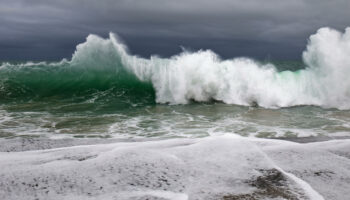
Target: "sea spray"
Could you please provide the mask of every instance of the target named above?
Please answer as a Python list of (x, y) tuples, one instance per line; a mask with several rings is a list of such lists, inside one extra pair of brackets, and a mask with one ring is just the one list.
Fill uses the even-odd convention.
[(126, 46), (112, 33), (107, 40), (95, 35), (89, 35), (85, 43), (79, 44), (70, 61), (64, 60), (57, 63), (37, 63), (15, 64), (3, 63), (0, 69), (0, 95), (3, 99), (21, 96), (34, 96), (39, 97), (57, 95), (86, 95), (92, 91), (107, 91), (124, 94), (154, 95), (156, 103), (186, 104), (192, 101), (205, 102), (214, 100), (229, 104), (248, 105), (257, 105), (269, 108), (285, 107), (301, 105), (312, 105), (342, 109), (350, 109), (350, 81), (347, 77), (350, 73), (350, 28), (346, 29), (344, 33), (328, 28), (320, 28), (315, 35), (311, 36), (306, 49), (303, 53), (303, 60), (307, 67), (296, 71), (285, 71), (279, 72), (272, 63), (263, 64), (249, 58), (238, 58), (223, 60), (216, 54), (210, 50), (202, 50), (195, 52), (189, 52), (185, 51), (169, 58), (162, 58), (154, 56), (147, 59), (129, 54)]

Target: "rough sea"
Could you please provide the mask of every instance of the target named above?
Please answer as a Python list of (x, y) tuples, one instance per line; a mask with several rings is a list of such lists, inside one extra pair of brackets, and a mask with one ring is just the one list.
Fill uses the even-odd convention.
[(350, 184), (350, 63), (350, 28), (343, 33), (327, 28), (322, 28), (310, 38), (300, 61), (255, 60), (247, 57), (224, 59), (210, 50), (186, 51), (168, 58), (157, 57), (143, 58), (129, 54), (127, 48), (112, 32), (107, 40), (96, 35), (89, 35), (84, 43), (78, 45), (72, 57), (58, 62), (1, 62), (0, 70), (0, 199), (225, 199), (336, 199), (343, 200), (349, 198)]

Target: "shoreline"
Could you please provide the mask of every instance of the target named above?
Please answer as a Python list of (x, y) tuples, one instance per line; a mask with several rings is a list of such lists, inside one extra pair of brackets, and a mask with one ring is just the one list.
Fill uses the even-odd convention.
[[(170, 138), (172, 137), (164, 138), (158, 138), (154, 137), (146, 138), (124, 138), (126, 139), (118, 138), (62, 138), (56, 139), (45, 137), (18, 137), (14, 138), (0, 138), (0, 152), (17, 152), (39, 150), (44, 150), (69, 147), (85, 145), (93, 145), (106, 144), (119, 143), (140, 142), (172, 140), (173, 139), (192, 139), (190, 138)], [(254, 137), (247, 137), (231, 134), (238, 137), (259, 139), (266, 140), (276, 140), (285, 141), (303, 144), (304, 143), (313, 143), (330, 141), (335, 140), (339, 140), (350, 139), (350, 136), (338, 136), (334, 137), (326, 136), (319, 136), (297, 137), (260, 138)], [(214, 136), (206, 136), (209, 137), (216, 137)]]
[(224, 200), (269, 198), (270, 199), (345, 199), (348, 194), (348, 186), (350, 182), (350, 140), (330, 140), (325, 142), (299, 143), (282, 140), (238, 137), (233, 135), (224, 135), (202, 138), (177, 138), (166, 140), (135, 142), (118, 142), (84, 145), (41, 150), (0, 153), (0, 166), (2, 170), (0, 174), (0, 196), (4, 199), (14, 199), (19, 200), (34, 197), (41, 199), (74, 199), (78, 198), (83, 199), (89, 198), (98, 199), (177, 199), (181, 200), (194, 199), (220, 199)]

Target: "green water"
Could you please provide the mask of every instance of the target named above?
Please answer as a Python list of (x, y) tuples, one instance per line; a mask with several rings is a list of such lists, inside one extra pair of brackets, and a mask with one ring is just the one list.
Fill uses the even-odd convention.
[[(203, 103), (195, 102), (183, 105), (155, 104), (155, 92), (150, 84), (143, 84), (126, 75), (122, 78), (102, 74), (73, 70), (66, 66), (59, 68), (55, 65), (49, 68), (37, 65), (38, 70), (27, 68), (15, 72), (9, 68), (1, 72), (0, 107), (0, 137), (6, 138), (25, 137), (41, 137), (58, 138), (67, 137), (88, 138), (92, 137), (103, 138), (138, 138), (151, 137), (155, 138), (182, 137), (204, 137), (210, 135), (218, 135), (228, 133), (245, 136), (271, 138), (279, 137), (340, 136), (348, 136), (350, 131), (350, 112), (333, 109), (326, 109), (314, 106), (303, 106), (273, 109), (269, 109), (253, 106), (241, 106), (212, 101)], [(278, 69), (294, 71), (304, 67), (300, 62), (290, 61), (274, 62)]]

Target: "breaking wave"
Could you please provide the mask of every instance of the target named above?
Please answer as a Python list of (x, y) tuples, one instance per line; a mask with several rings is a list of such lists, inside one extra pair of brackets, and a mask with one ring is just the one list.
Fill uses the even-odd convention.
[(257, 105), (269, 108), (287, 107), (301, 105), (312, 105), (342, 109), (350, 109), (350, 28), (346, 29), (344, 33), (328, 28), (321, 28), (310, 38), (306, 49), (303, 53), (303, 60), (307, 68), (294, 71), (278, 71), (272, 63), (264, 64), (248, 58), (238, 58), (223, 60), (216, 54), (210, 50), (202, 50), (195, 52), (186, 52), (167, 58), (153, 56), (147, 59), (129, 54), (126, 46), (119, 40), (117, 36), (111, 33), (109, 38), (105, 39), (95, 35), (89, 35), (84, 43), (78, 45), (71, 59), (55, 63), (45, 63), (47, 62), (17, 64), (9, 63), (3, 63), (0, 68), (0, 98), (5, 99), (12, 99), (22, 97), (38, 97), (60, 95), (85, 95), (94, 91), (105, 91), (116, 93), (142, 96), (150, 94), (156, 103), (185, 104), (192, 101), (205, 102), (214, 100), (229, 104), (248, 105)]

